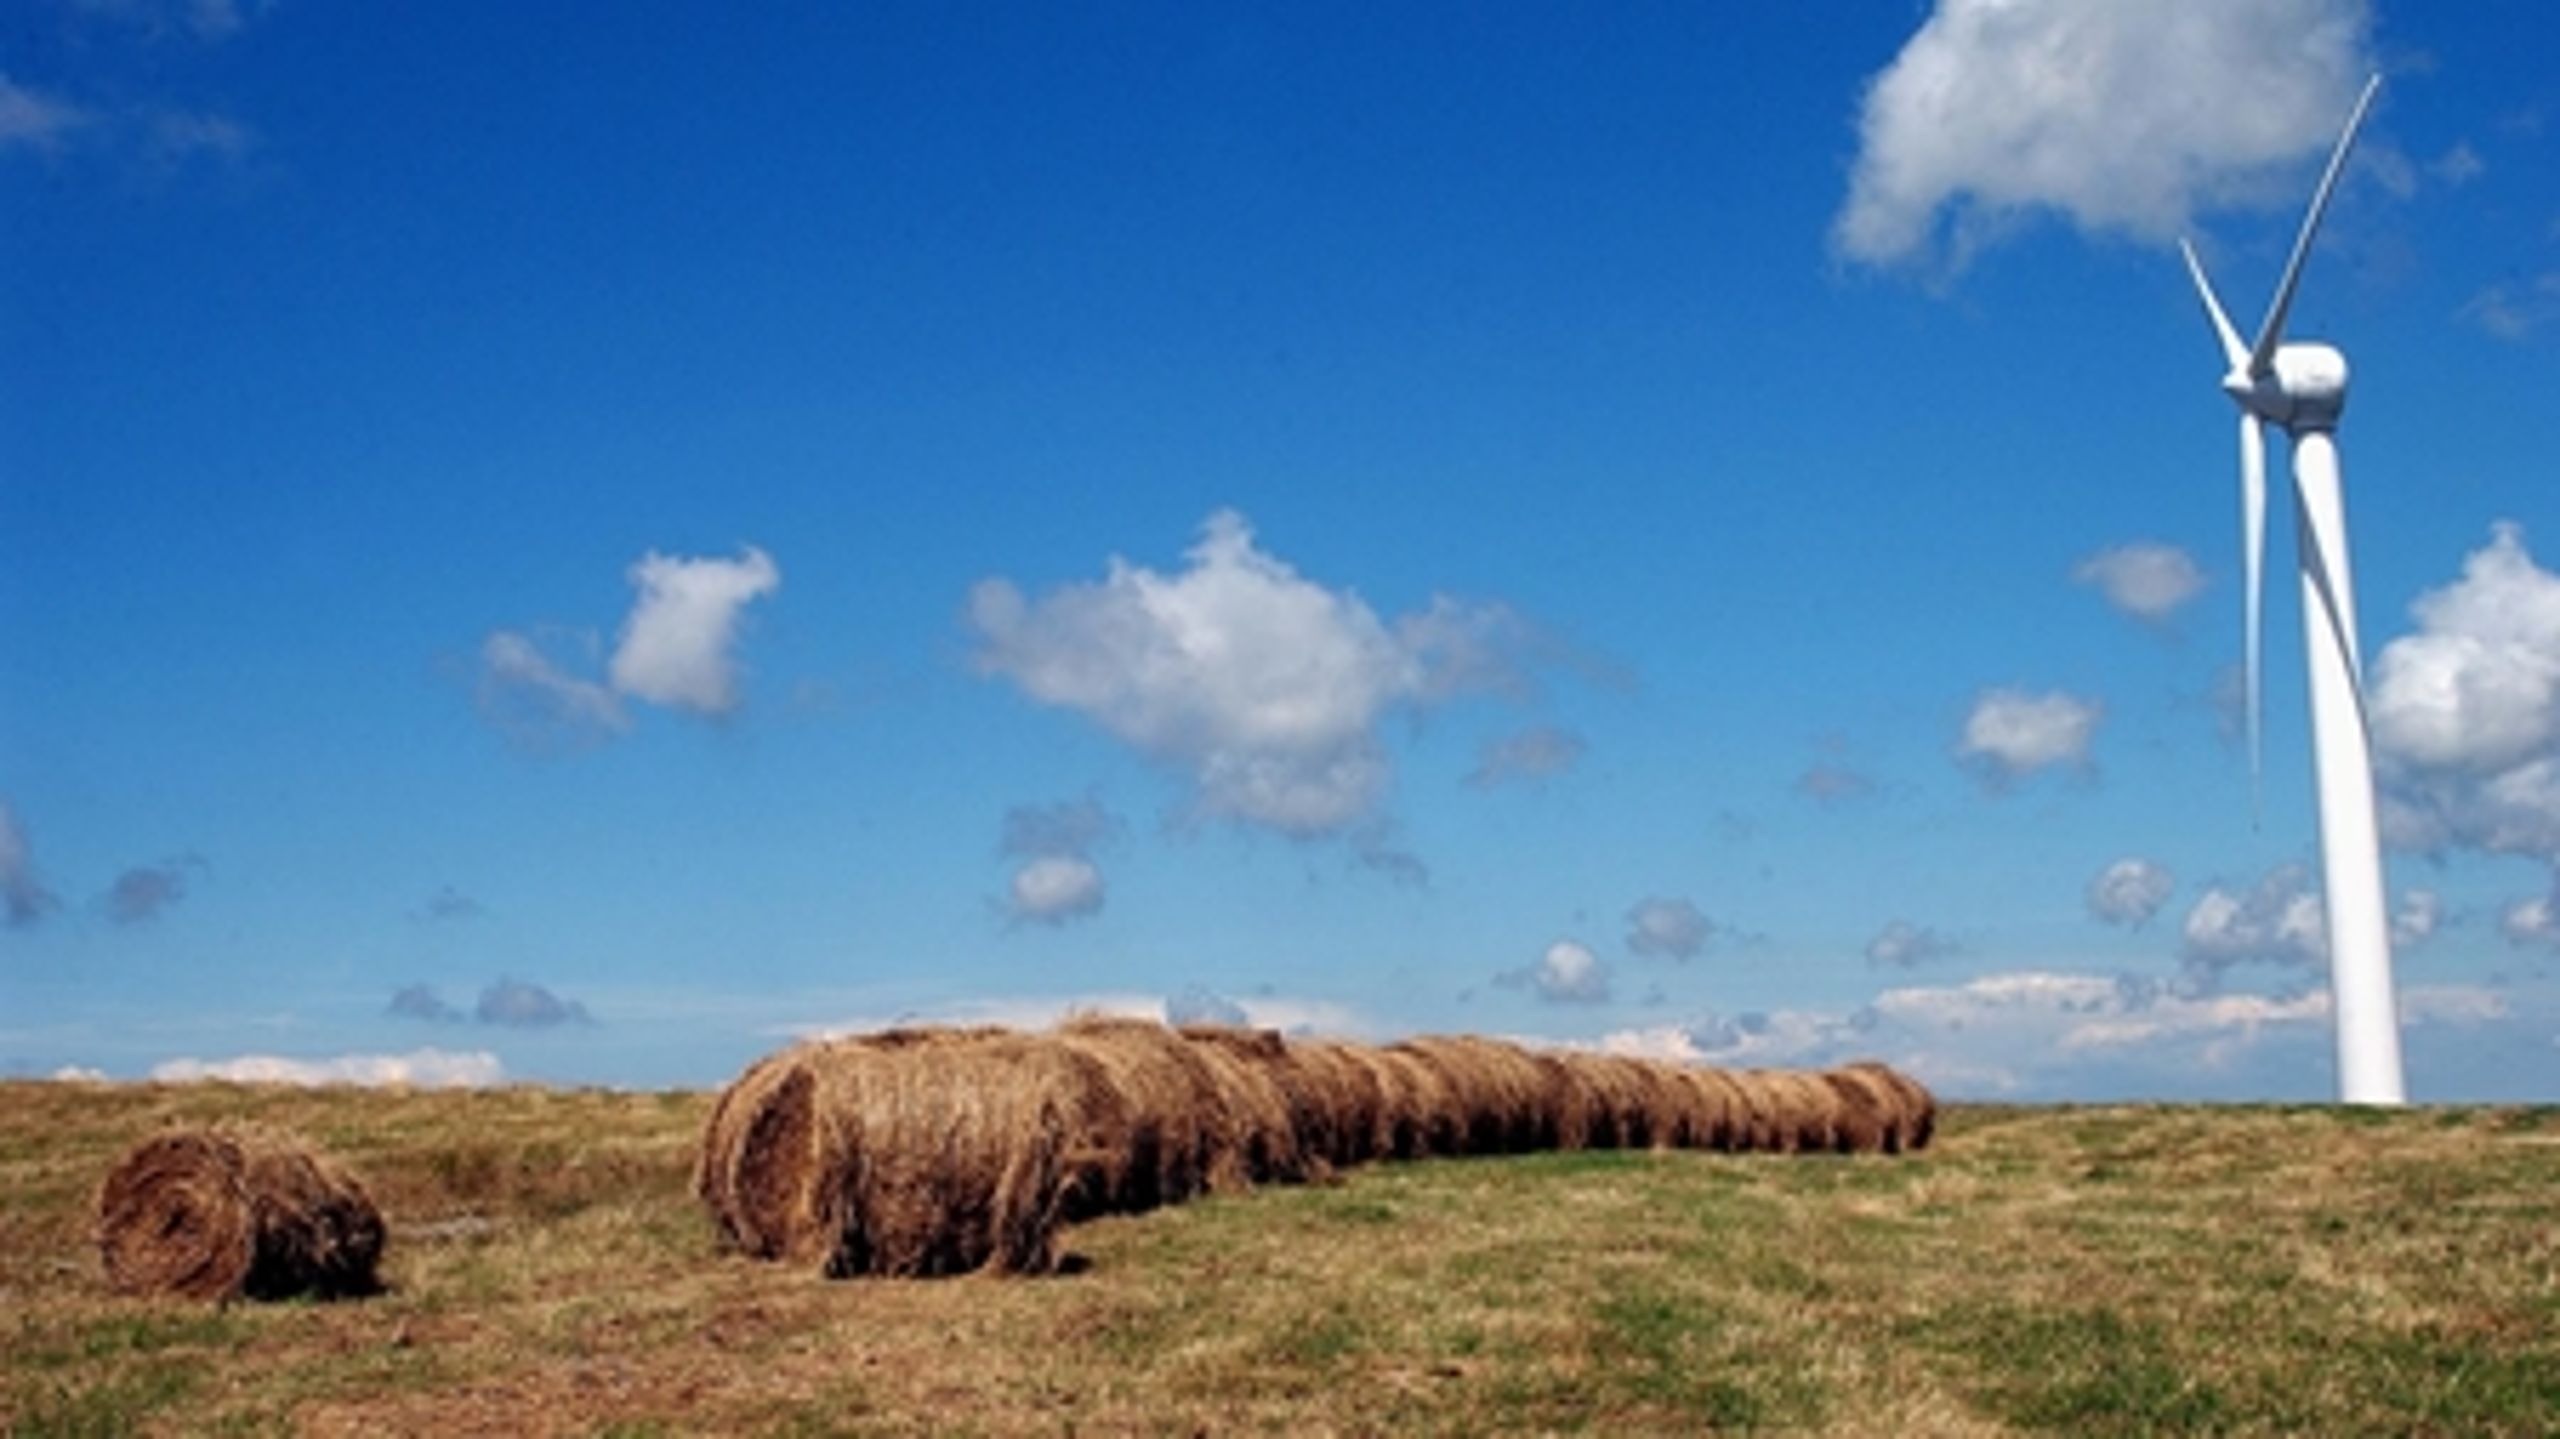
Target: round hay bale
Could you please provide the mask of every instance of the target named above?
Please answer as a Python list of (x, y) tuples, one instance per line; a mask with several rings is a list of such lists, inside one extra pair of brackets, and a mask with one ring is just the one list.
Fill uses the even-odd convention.
[(1899, 1098), (1900, 1149), (1906, 1153), (1926, 1148), (1933, 1136), (1937, 1109), (1932, 1093), (1911, 1076), (1874, 1060), (1861, 1060), (1842, 1067), (1846, 1070), (1870, 1074), (1893, 1091)]
[(802, 1048), (795, 1046), (759, 1058), (721, 1091), (704, 1123), (693, 1172), (694, 1192), (710, 1211), (726, 1243), (752, 1253), (754, 1247), (741, 1224), (738, 1199), (742, 1163), (750, 1121), (791, 1067), (801, 1062)]
[(1600, 1095), (1583, 1073), (1566, 1055), (1541, 1050), (1528, 1056), (1542, 1076), (1545, 1101), (1551, 1113), (1553, 1147), (1560, 1150), (1580, 1150), (1593, 1147), (1594, 1127), (1605, 1120)]
[(1069, 1018), (1053, 1031), (1055, 1041), (1098, 1062), (1119, 1097), (1126, 1117), (1129, 1157), (1116, 1207), (1128, 1213), (1184, 1201), (1209, 1188), (1240, 1189), (1250, 1182), (1237, 1123), (1219, 1074), (1199, 1050), (1158, 1021), (1084, 1015)]
[(1209, 1025), (1183, 1026), (1179, 1032), (1189, 1041), (1217, 1052), (1246, 1071), (1244, 1111), (1250, 1114), (1261, 1113), (1263, 1088), (1277, 1105), (1276, 1115), (1264, 1115), (1260, 1122), (1274, 1132), (1255, 1140), (1256, 1151), (1250, 1156), (1258, 1179), (1268, 1182), (1302, 1182), (1329, 1173), (1340, 1145), (1336, 1132), (1341, 1104), (1336, 1071), (1310, 1066), (1302, 1052), (1275, 1030)]
[(1763, 1070), (1764, 1083), (1773, 1100), (1779, 1129), (1778, 1147), (1797, 1153), (1831, 1152), (1836, 1146), (1836, 1134), (1841, 1115), (1841, 1102), (1830, 1086), (1813, 1073), (1789, 1070)]
[(1441, 1073), (1413, 1052), (1390, 1047), (1365, 1049), (1362, 1056), (1378, 1077), (1382, 1095), (1382, 1127), (1385, 1139), (1384, 1157), (1410, 1159), (1460, 1153), (1462, 1130), (1458, 1099)]
[(1453, 1103), (1455, 1140), (1461, 1152), (1477, 1154), (1516, 1152), (1553, 1147), (1557, 1130), (1556, 1086), (1548, 1073), (1517, 1045), (1473, 1035), (1412, 1037), (1389, 1048), (1411, 1056), (1439, 1076)]
[(386, 1235), (382, 1217), (357, 1178), (295, 1137), (263, 1128), (232, 1127), (170, 1131), (137, 1144), (109, 1172), (98, 1191), (96, 1237), (108, 1281), (118, 1291), (208, 1300), (354, 1297), (380, 1292), (376, 1269)]
[(1599, 1054), (1573, 1056), (1577, 1068), (1599, 1097), (1607, 1138), (1594, 1140), (1595, 1147), (1645, 1148), (1678, 1144), (1686, 1111), (1668, 1067), (1626, 1056)]
[(1682, 1117), (1679, 1121), (1679, 1146), (1684, 1150), (1730, 1150), (1733, 1145), (1733, 1093), (1719, 1074), (1698, 1065), (1668, 1065), (1682, 1105)]
[(1840, 1101), (1840, 1116), (1835, 1128), (1835, 1146), (1841, 1153), (1891, 1153), (1900, 1151), (1899, 1096), (1878, 1076), (1870, 1072), (1842, 1068), (1822, 1072), (1817, 1076), (1832, 1088)]
[(976, 1035), (921, 1044), (849, 1049), (820, 1065), (819, 1172), (811, 1209), (823, 1232), (827, 1276), (937, 1277), (986, 1270), (1042, 1274), (1055, 1267), (1054, 1234), (1061, 1220), (1070, 1127), (1057, 1097), (1075, 1084), (1072, 1056), (1044, 1039), (1010, 1035)]
[(1766, 1081), (1766, 1070), (1722, 1070), (1723, 1077), (1741, 1108), (1734, 1119), (1733, 1146), (1737, 1151), (1766, 1152), (1783, 1148), (1778, 1102)]
[(1392, 1152), (1392, 1138), (1385, 1129), (1385, 1096), (1379, 1068), (1371, 1061), (1366, 1047), (1339, 1041), (1297, 1041), (1290, 1049), (1331, 1112), (1329, 1130), (1332, 1141), (1327, 1157), (1336, 1167), (1364, 1163)]

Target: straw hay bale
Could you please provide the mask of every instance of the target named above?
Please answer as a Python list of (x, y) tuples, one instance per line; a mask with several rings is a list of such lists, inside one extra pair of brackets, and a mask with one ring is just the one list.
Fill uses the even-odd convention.
[(1898, 1095), (1899, 1151), (1910, 1152), (1925, 1148), (1933, 1138), (1937, 1106), (1930, 1091), (1909, 1075), (1873, 1060), (1861, 1060), (1842, 1067), (1846, 1070), (1870, 1074)]
[(1739, 1151), (1768, 1152), (1783, 1148), (1777, 1102), (1766, 1081), (1766, 1070), (1722, 1070), (1723, 1077), (1739, 1105), (1732, 1137), (1733, 1148)]
[(386, 1235), (383, 1218), (356, 1177), (293, 1135), (246, 1125), (164, 1132), (133, 1147), (110, 1171), (99, 1190), (95, 1236), (109, 1283), (123, 1293), (172, 1294), (199, 1300), (276, 1299), (306, 1294), (328, 1299), (378, 1293), (376, 1268)]
[[(1256, 1084), (1267, 1084), (1278, 1115), (1263, 1122), (1276, 1125), (1276, 1135), (1256, 1158), (1259, 1177), (1271, 1182), (1298, 1182), (1328, 1176), (1338, 1161), (1347, 1099), (1342, 1088), (1345, 1076), (1330, 1062), (1318, 1062), (1275, 1030), (1213, 1025), (1183, 1026), (1179, 1032), (1189, 1041), (1220, 1052), (1250, 1072)], [(1261, 1100), (1248, 1093), (1248, 1109), (1258, 1108)]]
[(1227, 1092), (1225, 1072), (1177, 1032), (1153, 1020), (1081, 1015), (1068, 1018), (1053, 1033), (1057, 1042), (1098, 1062), (1121, 1099), (1129, 1129), (1131, 1152), (1125, 1183), (1115, 1208), (1128, 1212), (1181, 1202), (1209, 1189), (1229, 1193), (1249, 1186), (1249, 1120), (1239, 1118)]
[[(1378, 1070), (1365, 1058), (1365, 1047), (1334, 1041), (1292, 1041), (1290, 1051), (1329, 1115), (1322, 1133), (1322, 1155), (1337, 1167), (1362, 1163), (1390, 1152), (1391, 1142), (1384, 1129), (1384, 1095)], [(1315, 1147), (1302, 1129), (1302, 1147)]]
[(1668, 1147), (1680, 1142), (1688, 1107), (1680, 1091), (1686, 1087), (1674, 1078), (1668, 1066), (1626, 1056), (1585, 1054), (1570, 1056), (1570, 1061), (1597, 1097), (1590, 1143), (1592, 1147)]
[(1453, 1139), (1459, 1152), (1485, 1155), (1555, 1147), (1558, 1125), (1558, 1086), (1548, 1071), (1517, 1045), (1474, 1035), (1413, 1037), (1389, 1047), (1394, 1052), (1411, 1056), (1439, 1077), (1451, 1101)]
[(1841, 1114), (1835, 1129), (1835, 1145), (1842, 1153), (1894, 1153), (1901, 1149), (1900, 1123), (1901, 1098), (1892, 1087), (1873, 1071), (1843, 1068), (1822, 1072), (1818, 1077), (1833, 1088), (1840, 1101)]
[(1411, 1159), (1461, 1153), (1462, 1127), (1457, 1096), (1441, 1073), (1412, 1052), (1390, 1046), (1361, 1051), (1380, 1080), (1384, 1126), (1389, 1141), (1384, 1157)]
[(988, 1268), (1011, 1273), (1044, 1273), (1055, 1267), (1054, 1235), (1062, 1216), (1070, 1128), (1060, 1101), (1076, 1084), (1074, 1057), (1047, 1040), (1013, 1035), (944, 1036), (921, 1043), (844, 1047), (827, 1052), (815, 1067), (818, 1084), (818, 1173), (809, 1205), (828, 1276), (942, 1277)]
[(1675, 1073), (1688, 1088), (1690, 1115), (1683, 1147), (1723, 1151), (1735, 1149), (1734, 1136), (1741, 1120), (1742, 1100), (1722, 1071), (1703, 1066), (1679, 1066)]

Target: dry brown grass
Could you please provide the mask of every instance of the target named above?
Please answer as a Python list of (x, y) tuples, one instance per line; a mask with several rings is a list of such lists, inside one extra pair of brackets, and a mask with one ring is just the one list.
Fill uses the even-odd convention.
[[(738, 1257), (686, 1188), (711, 1095), (515, 1089), (468, 1094), (0, 1083), (0, 1431), (371, 1434), (1692, 1432), (1738, 1426), (1825, 1433), (2544, 1433), (2560, 1403), (2560, 1110), (1952, 1109), (1931, 1151), (1904, 1163), (1717, 1153), (1576, 1152), (1362, 1167), (1333, 1184), (1272, 1188), (1064, 1230), (1082, 1272), (1028, 1282), (846, 1283)], [(255, 1121), (306, 1135), (362, 1174), (390, 1223), (381, 1296), (356, 1303), (206, 1306), (115, 1295), (88, 1242), (96, 1181), (132, 1143), (166, 1126)]]

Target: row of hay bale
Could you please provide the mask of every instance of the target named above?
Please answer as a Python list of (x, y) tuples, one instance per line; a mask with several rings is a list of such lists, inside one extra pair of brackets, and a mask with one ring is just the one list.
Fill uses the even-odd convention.
[(1920, 1084), (1882, 1065), (1864, 1062), (1824, 1071), (1720, 1070), (1606, 1055), (1536, 1050), (1481, 1036), (1422, 1037), (1386, 1045), (1282, 1038), (1276, 1032), (1084, 1016), (1037, 1034), (990, 1028), (906, 1028), (796, 1045), (754, 1063), (720, 1095), (703, 1132), (694, 1185), (728, 1242), (752, 1257), (817, 1265), (831, 1275), (945, 1276), (984, 1268), (1035, 1274), (1054, 1267), (1058, 1226), (1100, 1214), (1140, 1212), (1202, 1194), (1318, 1179), (1342, 1167), (1378, 1160), (1594, 1148), (1670, 1148), (1805, 1153), (1900, 1153), (1928, 1143), (1935, 1103)]

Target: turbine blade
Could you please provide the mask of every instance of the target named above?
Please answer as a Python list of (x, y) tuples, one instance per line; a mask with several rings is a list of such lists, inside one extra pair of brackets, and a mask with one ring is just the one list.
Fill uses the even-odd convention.
[(2370, 78), (2359, 97), (2329, 161), (2306, 216), (2273, 301), (2249, 355), (2249, 373), (2256, 378), (2271, 373), (2273, 357), (2279, 344), (2305, 261), (2359, 129), (2382, 79), (2378, 72)]
[(2219, 301), (2191, 244), (2183, 236), (2179, 243), (2192, 279), (2222, 347), (2227, 365), (2238, 370), (2247, 362), (2249, 352), (2243, 345)]
[(2263, 564), (2265, 511), (2264, 436), (2260, 421), (2245, 412), (2240, 417), (2239, 437), (2245, 585), (2245, 680), (2253, 823), (2263, 817), (2261, 682)]

